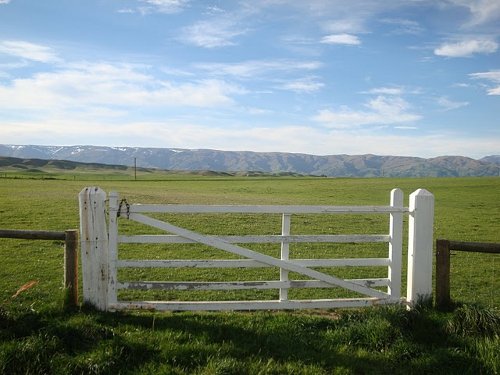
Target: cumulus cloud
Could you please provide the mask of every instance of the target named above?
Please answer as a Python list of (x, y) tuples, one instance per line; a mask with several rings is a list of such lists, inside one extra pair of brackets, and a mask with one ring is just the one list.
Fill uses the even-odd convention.
[(50, 63), (57, 62), (60, 60), (55, 52), (49, 47), (24, 41), (14, 40), (6, 40), (0, 42), (0, 53), (2, 53), (21, 58), (38, 62), (46, 63)]
[(325, 36), (321, 39), (321, 43), (326, 44), (333, 44), (354, 45), (360, 45), (361, 43), (360, 39), (356, 36), (355, 35), (343, 33), (344, 34), (333, 34)]
[(434, 50), (435, 55), (447, 57), (467, 57), (471, 56), (475, 54), (488, 54), (496, 52), (498, 48), (498, 45), (495, 41), (487, 39), (471, 39), (452, 43), (445, 43), (440, 46)]

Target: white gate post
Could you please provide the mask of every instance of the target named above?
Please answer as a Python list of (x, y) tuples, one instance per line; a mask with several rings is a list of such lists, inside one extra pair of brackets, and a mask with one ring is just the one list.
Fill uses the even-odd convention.
[[(389, 243), (389, 255), (390, 263), (388, 271), (389, 285), (388, 290), (391, 300), (395, 301), (399, 301), (401, 297), (401, 284), (402, 254), (403, 215), (403, 212), (394, 212), (390, 214), (390, 225), (389, 234), (390, 238)], [(391, 191), (390, 206), (396, 208), (403, 209), (403, 193), (401, 189), (396, 188)]]
[(434, 203), (434, 197), (431, 193), (424, 189), (418, 189), (410, 195), (409, 211), (408, 258), (407, 293), (407, 302), (411, 305), (424, 301), (432, 297), (432, 281), (433, 237)]
[(120, 208), (119, 201), (119, 196), (117, 192), (110, 192), (109, 197), (109, 250), (108, 257), (108, 304), (115, 304), (117, 301), (117, 290), (116, 286), (117, 280), (117, 271), (118, 249), (118, 212)]
[[(282, 236), (290, 236), (291, 215), (289, 214), (282, 214)], [(288, 240), (281, 242), (281, 260), (289, 260), (289, 244)], [(280, 281), (285, 282), (289, 282), (289, 276), (288, 278), (289, 271), (280, 267)], [(288, 288), (280, 288), (279, 295), (279, 300), (284, 301), (288, 300)]]
[(108, 258), (108, 238), (106, 220), (106, 193), (98, 187), (87, 187), (82, 190), (79, 195), (81, 252), (83, 291), (83, 302), (91, 305), (100, 310), (107, 310)]

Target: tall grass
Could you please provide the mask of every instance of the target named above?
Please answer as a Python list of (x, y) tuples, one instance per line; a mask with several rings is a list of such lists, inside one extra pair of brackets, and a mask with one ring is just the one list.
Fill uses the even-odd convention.
[(500, 336), (500, 316), (496, 310), (486, 308), (476, 305), (464, 305), (457, 308), (453, 317), (448, 324), (448, 330), (453, 333), (466, 337), (475, 337), (479, 336), (494, 337)]

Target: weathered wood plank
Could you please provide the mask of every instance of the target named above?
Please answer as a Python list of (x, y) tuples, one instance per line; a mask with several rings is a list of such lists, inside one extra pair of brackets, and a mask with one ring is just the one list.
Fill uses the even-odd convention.
[(20, 230), (4, 229), (0, 229), (0, 238), (26, 239), (37, 240), (60, 240), (64, 241), (66, 237), (65, 232), (52, 231), (34, 230)]
[(449, 241), (449, 246), (450, 250), (462, 251), (469, 252), (494, 253), (500, 253), (500, 243), (466, 242), (453, 241)]
[[(274, 281), (245, 281), (223, 282), (188, 282), (174, 281), (170, 282), (162, 281), (125, 281), (117, 283), (117, 289), (146, 290), (238, 290), (246, 290), (251, 289), (264, 290), (284, 288), (338, 288), (338, 286), (315, 280), (296, 280), (280, 281), (276, 280)], [(371, 287), (376, 287), (387, 286), (390, 281), (386, 278), (373, 278), (371, 279), (347, 279), (347, 281), (361, 285)]]
[(451, 305), (450, 288), (450, 243), (446, 240), (438, 240), (436, 242), (436, 267), (435, 304), (438, 309), (446, 309)]
[[(285, 237), (290, 236), (291, 220), (291, 214), (282, 214), (282, 238)], [(281, 245), (280, 254), (281, 260), (285, 260), (285, 261), (289, 260), (289, 242), (282, 240)], [(288, 290), (289, 286), (285, 283), (286, 286), (280, 287), (279, 294), (279, 300), (283, 301), (288, 299)], [(287, 282), (289, 280), (288, 275), (289, 277), (289, 271), (280, 267), (280, 280), (283, 282)]]
[[(403, 213), (390, 213), (389, 234), (390, 238), (389, 245), (389, 254), (390, 264), (388, 268), (388, 276), (391, 281), (388, 290), (393, 300), (399, 300), (401, 297), (401, 287), (402, 253), (403, 225)], [(399, 189), (393, 189), (391, 192), (391, 206), (396, 207), (403, 207), (403, 192)]]
[[(249, 259), (240, 259), (236, 260), (117, 260), (117, 268), (208, 268), (256, 268), (273, 267), (273, 266)], [(339, 267), (348, 266), (359, 267), (382, 266), (388, 266), (391, 261), (387, 258), (347, 258), (343, 259), (297, 259), (289, 260), (289, 262), (306, 267)]]
[(284, 309), (318, 309), (364, 307), (381, 304), (394, 303), (388, 299), (368, 298), (355, 298), (353, 299), (338, 299), (303, 301), (305, 300), (293, 300), (279, 301), (275, 300), (265, 301), (233, 301), (189, 302), (167, 301), (141, 301), (121, 302), (108, 306), (112, 310), (140, 309), (147, 310), (172, 311), (201, 311), (205, 310), (214, 311), (243, 310), (261, 310)]
[(132, 204), (130, 207), (130, 213), (254, 213), (277, 214), (349, 214), (358, 214), (408, 212), (408, 209), (403, 207), (379, 206), (316, 206), (294, 205), (283, 206), (277, 205), (256, 205), (252, 206), (240, 205), (194, 205), (172, 204), (161, 205), (157, 204)]
[(108, 303), (113, 303), (117, 302), (117, 294), (116, 285), (118, 280), (117, 277), (118, 244), (118, 224), (119, 196), (117, 192), (111, 192), (109, 195), (109, 234), (108, 236), (109, 240), (108, 263), (109, 272), (108, 275)]
[(83, 297), (84, 302), (92, 305), (100, 310), (106, 310), (107, 305), (108, 281), (108, 237), (106, 221), (106, 193), (98, 187), (87, 187), (82, 190), (79, 195), (80, 217), (80, 228), (81, 250), (82, 269)]
[[(229, 243), (235, 244), (262, 243), (387, 243), (390, 239), (390, 235), (358, 235), (355, 234), (351, 235), (255, 235), (233, 236), (219, 236), (207, 235), (207, 237), (214, 237)], [(118, 235), (118, 243), (195, 243), (197, 242), (177, 235)]]
[(78, 304), (78, 230), (67, 230), (65, 233), (64, 264), (64, 285), (67, 295), (65, 301), (66, 307), (76, 307)]

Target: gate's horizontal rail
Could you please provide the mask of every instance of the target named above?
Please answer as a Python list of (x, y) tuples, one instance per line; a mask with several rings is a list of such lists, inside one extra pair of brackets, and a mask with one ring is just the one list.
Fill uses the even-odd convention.
[(261, 310), (284, 309), (321, 309), (338, 308), (365, 307), (380, 304), (389, 304), (395, 302), (389, 299), (381, 299), (373, 297), (369, 298), (330, 299), (320, 300), (286, 300), (282, 301), (276, 300), (250, 301), (205, 301), (197, 302), (165, 301), (136, 301), (112, 303), (108, 306), (109, 310), (142, 309), (147, 310), (170, 311), (194, 311), (211, 310), (215, 311), (228, 310)]
[[(338, 286), (315, 280), (301, 280), (279, 281), (246, 281), (224, 282), (188, 282), (176, 281), (172, 282), (158, 281), (126, 281), (117, 283), (117, 289), (146, 290), (238, 290), (257, 289), (261, 290), (285, 288), (338, 288)], [(371, 279), (346, 279), (346, 280), (363, 286), (372, 287), (381, 287), (390, 285), (388, 278), (373, 278)]]
[[(235, 244), (252, 243), (372, 243), (389, 242), (391, 236), (387, 235), (246, 235), (244, 236), (209, 236), (226, 242)], [(121, 235), (117, 237), (119, 243), (196, 243), (195, 241), (176, 235), (133, 235), (131, 236)]]
[[(405, 207), (379, 206), (316, 206), (294, 205), (257, 205), (253, 206), (241, 205), (193, 205), (171, 204), (160, 205), (158, 204), (133, 204), (129, 206), (129, 213), (253, 213), (276, 214), (330, 214), (341, 213), (348, 214), (391, 213), (405, 213), (410, 211)], [(124, 213), (125, 208), (122, 208), (122, 213)]]
[[(257, 268), (274, 267), (251, 259), (239, 259), (237, 260), (117, 260), (117, 268), (208, 268)], [(333, 259), (323, 259), (298, 259), (290, 260), (288, 262), (307, 267), (336, 267), (351, 266), (355, 267), (384, 266), (390, 266), (390, 258), (355, 258)]]

